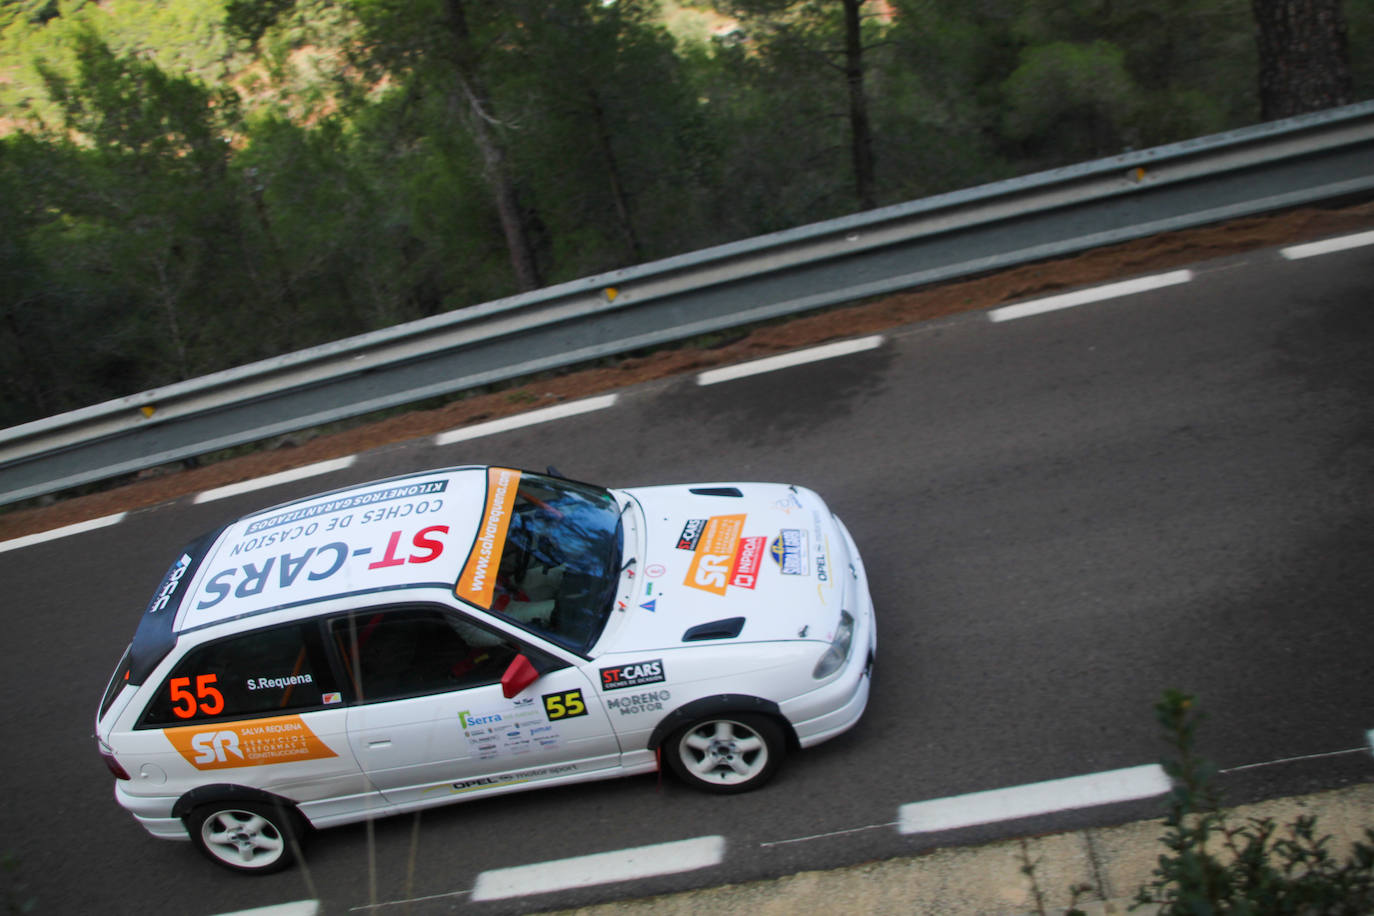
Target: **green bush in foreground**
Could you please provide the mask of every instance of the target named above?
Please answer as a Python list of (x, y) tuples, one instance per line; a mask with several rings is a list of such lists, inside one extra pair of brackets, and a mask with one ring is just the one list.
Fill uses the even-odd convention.
[(1318, 835), (1316, 817), (1304, 816), (1282, 827), (1271, 818), (1250, 818), (1238, 826), (1227, 821), (1215, 784), (1216, 767), (1195, 753), (1195, 732), (1203, 717), (1194, 707), (1194, 697), (1171, 689), (1156, 706), (1156, 715), (1177, 758), (1164, 764), (1174, 783), (1161, 841), (1169, 851), (1159, 857), (1153, 880), (1139, 889), (1134, 908), (1157, 906), (1162, 916), (1268, 916), (1273, 913), (1300, 916), (1366, 916), (1374, 912), (1374, 829), (1365, 829), (1366, 842), (1356, 842), (1343, 862), (1330, 849), (1331, 835)]

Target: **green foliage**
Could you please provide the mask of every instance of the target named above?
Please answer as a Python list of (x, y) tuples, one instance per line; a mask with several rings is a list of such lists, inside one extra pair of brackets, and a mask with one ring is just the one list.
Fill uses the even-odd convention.
[(1161, 916), (1199, 916), (1203, 914), (1310, 914), (1316, 916), (1358, 916), (1374, 912), (1374, 830), (1366, 830), (1367, 842), (1355, 842), (1348, 858), (1341, 860), (1330, 849), (1331, 836), (1318, 834), (1316, 819), (1306, 815), (1283, 827), (1270, 818), (1252, 818), (1237, 826), (1220, 810), (1215, 767), (1196, 753), (1196, 731), (1203, 718), (1189, 695), (1169, 690), (1156, 706), (1156, 715), (1175, 756), (1164, 765), (1174, 784), (1161, 841), (1168, 851), (1159, 857), (1153, 880), (1138, 891), (1137, 904), (1158, 906)]
[[(511, 229), (520, 230), (538, 282), (556, 282), (854, 212), (858, 171), (843, 0), (505, 0), (138, 0), (0, 0), (0, 378), (11, 396), (0, 402), (0, 424), (8, 425), (328, 340), (513, 294), (529, 281), (518, 275)], [(1257, 118), (1253, 29), (1247, 0), (1069, 0), (888, 0), (860, 5), (862, 84), (874, 164), (869, 200), (893, 203), (1048, 167), (1243, 125)], [(1357, 88), (1370, 92), (1374, 6), (1348, 3)]]
[(1027, 154), (1035, 158), (1052, 159), (1066, 154), (1073, 160), (1083, 160), (1112, 154), (1141, 140), (1130, 127), (1141, 105), (1138, 88), (1125, 67), (1125, 53), (1109, 43), (1099, 41), (1086, 44), (1059, 42), (1024, 49), (1019, 65), (1002, 85), (1005, 104), (1003, 127), (1007, 139), (1022, 144)]

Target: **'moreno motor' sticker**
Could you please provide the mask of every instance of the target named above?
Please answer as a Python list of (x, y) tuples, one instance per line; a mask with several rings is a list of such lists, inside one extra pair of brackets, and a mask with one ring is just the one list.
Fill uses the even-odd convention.
[(516, 497), (521, 471), (491, 467), (488, 471), (488, 481), (486, 501), (477, 537), (455, 588), (455, 595), (485, 609), (492, 605), (496, 574), (500, 563), (511, 512)]
[(694, 554), (684, 582), (687, 586), (724, 596), (731, 571), (734, 567), (741, 533), (747, 515), (739, 515), (713, 516), (708, 519), (695, 547)]
[(163, 733), (179, 753), (198, 770), (207, 770), (256, 766), (337, 757), (336, 753), (314, 734), (298, 714), (245, 721), (164, 729)]

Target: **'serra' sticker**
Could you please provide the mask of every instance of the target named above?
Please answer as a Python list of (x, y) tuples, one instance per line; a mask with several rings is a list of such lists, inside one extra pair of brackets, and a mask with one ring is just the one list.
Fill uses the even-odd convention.
[(244, 721), (164, 729), (163, 733), (179, 753), (198, 770), (207, 770), (256, 766), (337, 757), (336, 753), (312, 732), (299, 715), (292, 715)]
[(735, 563), (741, 532), (746, 518), (744, 514), (710, 517), (701, 534), (684, 582), (687, 586), (724, 596), (730, 573)]
[(501, 468), (489, 468), (487, 494), (481, 527), (455, 589), (456, 595), (483, 608), (491, 608), (497, 570), (499, 566), (511, 513), (522, 472)]

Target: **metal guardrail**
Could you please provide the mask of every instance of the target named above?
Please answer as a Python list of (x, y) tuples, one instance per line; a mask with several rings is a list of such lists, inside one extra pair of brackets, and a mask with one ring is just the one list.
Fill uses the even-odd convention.
[(1374, 189), (1374, 101), (1085, 163), (792, 229), (583, 279), (339, 341), (92, 406), (0, 431), (0, 505), (328, 422), (507, 379), (731, 327), (1155, 234)]

